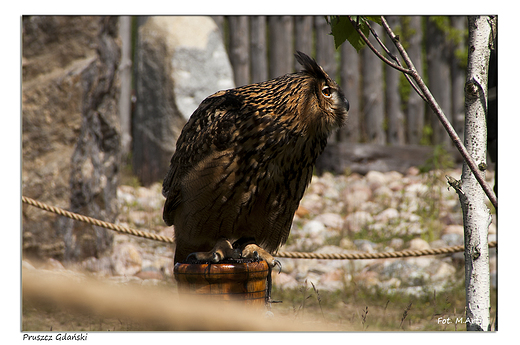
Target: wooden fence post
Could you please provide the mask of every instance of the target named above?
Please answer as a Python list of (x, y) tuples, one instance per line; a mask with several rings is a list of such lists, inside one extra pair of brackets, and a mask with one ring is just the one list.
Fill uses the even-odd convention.
[(254, 83), (264, 81), (268, 79), (267, 68), (267, 50), (266, 27), (266, 16), (250, 16), (251, 52), (251, 82)]
[(238, 86), (249, 84), (250, 80), (249, 38), (249, 16), (229, 16), (229, 23), (230, 32), (229, 43), (229, 57), (233, 68), (234, 74), (235, 85)]
[[(384, 110), (383, 73), (383, 62), (367, 47), (361, 50), (362, 58), (362, 103), (362, 111), (365, 116), (364, 121), (367, 138), (368, 143), (383, 144), (387, 143), (386, 137)], [(381, 38), (382, 27), (375, 25), (374, 29)], [(373, 44), (377, 44), (371, 34), (370, 39)]]
[[(411, 89), (409, 96), (406, 109), (407, 133), (407, 139), (408, 143), (417, 145), (421, 142), (425, 119), (425, 104), (422, 98), (415, 92)], [(423, 73), (422, 52), (422, 42), (423, 38), (422, 29), (422, 16), (411, 16), (407, 22), (406, 31), (410, 33), (408, 40), (409, 46), (407, 49), (410, 59), (414, 62), (416, 68), (419, 73)]]
[(292, 16), (268, 16), (269, 30), (269, 78), (274, 78), (292, 71), (294, 58), (293, 39), (293, 27)]

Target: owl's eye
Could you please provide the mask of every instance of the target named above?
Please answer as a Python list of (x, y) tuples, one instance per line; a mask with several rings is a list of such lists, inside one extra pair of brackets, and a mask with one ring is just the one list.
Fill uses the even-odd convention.
[(331, 97), (332, 93), (332, 91), (330, 87), (328, 86), (324, 86), (322, 89), (322, 94), (326, 97), (328, 98)]

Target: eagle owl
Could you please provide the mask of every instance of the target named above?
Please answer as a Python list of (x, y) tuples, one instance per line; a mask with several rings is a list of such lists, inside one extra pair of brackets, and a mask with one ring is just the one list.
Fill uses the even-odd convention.
[(297, 52), (296, 59), (304, 67), (301, 72), (284, 75), (267, 81), (217, 92), (203, 100), (184, 127), (178, 139), (169, 170), (164, 180), (162, 192), (166, 199), (163, 212), (163, 218), (167, 225), (174, 225), (175, 241), (175, 263), (190, 259), (218, 262), (226, 258), (253, 257), (265, 259), (272, 268), (277, 262), (272, 255), (287, 240), (294, 214), (307, 186), (310, 182), (315, 162), (325, 147), (329, 134), (343, 124), (347, 116), (349, 104), (340, 88), (314, 60), (301, 52)]

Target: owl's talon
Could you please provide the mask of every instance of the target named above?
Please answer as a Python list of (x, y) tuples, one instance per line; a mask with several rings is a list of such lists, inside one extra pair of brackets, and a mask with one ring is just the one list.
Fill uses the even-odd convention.
[(231, 257), (236, 260), (236, 259), (240, 259), (242, 257), (241, 252), (239, 249), (233, 249), (232, 254), (232, 256)]
[(278, 266), (279, 266), (279, 274), (281, 273), (282, 269), (282, 265), (280, 261), (276, 259), (274, 259), (274, 263), (273, 267)]
[(218, 263), (220, 260), (220, 256), (215, 252), (212, 253), (212, 257), (211, 261), (214, 263)]
[(195, 253), (190, 253), (186, 258), (185, 262), (188, 263), (194, 263), (198, 261), (199, 261), (196, 254), (198, 253), (193, 252)]

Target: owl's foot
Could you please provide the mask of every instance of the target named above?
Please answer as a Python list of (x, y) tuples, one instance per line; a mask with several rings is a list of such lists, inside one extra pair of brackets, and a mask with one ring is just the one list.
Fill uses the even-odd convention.
[(216, 244), (211, 251), (205, 252), (195, 252), (190, 254), (187, 258), (187, 262), (194, 261), (200, 261), (216, 263), (228, 258), (236, 259), (240, 258), (240, 253), (238, 250), (234, 249), (229, 240), (225, 239), (220, 239)]
[(268, 265), (272, 268), (278, 265), (280, 272), (282, 268), (281, 263), (277, 260), (269, 253), (254, 242), (254, 239), (241, 239), (232, 244), (235, 248), (239, 249), (242, 258), (247, 258), (262, 259), (266, 261)]

